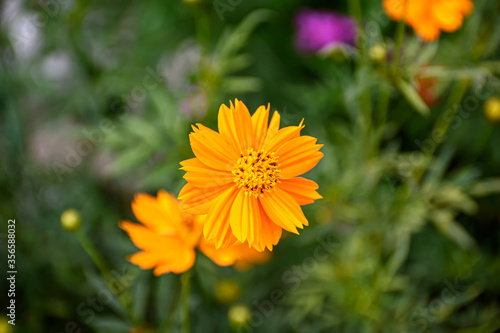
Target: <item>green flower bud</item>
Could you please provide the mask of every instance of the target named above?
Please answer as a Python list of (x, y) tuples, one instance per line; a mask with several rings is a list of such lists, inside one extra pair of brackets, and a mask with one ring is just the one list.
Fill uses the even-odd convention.
[(496, 97), (490, 97), (485, 103), (484, 107), (484, 111), (486, 118), (493, 122), (499, 122), (500, 120), (500, 98)]
[(241, 288), (238, 282), (234, 280), (229, 279), (225, 279), (218, 282), (215, 286), (215, 296), (218, 301), (223, 304), (229, 304), (237, 300), (241, 292)]
[(250, 309), (245, 305), (234, 305), (229, 309), (228, 316), (230, 324), (234, 327), (238, 327), (242, 325), (244, 325), (250, 320), (251, 314)]
[(387, 51), (384, 45), (380, 44), (376, 44), (369, 49), (369, 56), (371, 60), (378, 63), (382, 63), (386, 61), (387, 55)]
[(81, 220), (81, 216), (79, 212), (77, 210), (73, 209), (69, 209), (65, 211), (64, 211), (61, 216), (61, 223), (64, 229), (68, 230), (69, 231), (75, 231), (79, 229), (80, 228)]

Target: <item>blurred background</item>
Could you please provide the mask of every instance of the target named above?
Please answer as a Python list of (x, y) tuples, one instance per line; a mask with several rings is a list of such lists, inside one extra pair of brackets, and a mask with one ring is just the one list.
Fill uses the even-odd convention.
[[(124, 219), (135, 221), (129, 205), (135, 193), (164, 189), (177, 194), (185, 182), (178, 162), (193, 156), (188, 139), (191, 124), (198, 122), (215, 129), (218, 107), (238, 97), (252, 110), (268, 103), (282, 115), (282, 126), (296, 125), (305, 117), (304, 133), (318, 138), (326, 157), (306, 176), (318, 182), (323, 199), (303, 208), (311, 224), (298, 235), (284, 235), (267, 264), (241, 269), (218, 267), (203, 255), (197, 255), (190, 303), (192, 332), (496, 332), (500, 330), (500, 122), (500, 2), (492, 0), (479, 0), (460, 30), (424, 44), (410, 29), (388, 19), (380, 1), (227, 0), (143, 1), (2, 0), (1, 4), (0, 65), (0, 240), (2, 267), (7, 267), (7, 220), (16, 218), (16, 326), (7, 325), (8, 316), (0, 317), (0, 332), (179, 332), (179, 276), (172, 274), (157, 277), (128, 263), (125, 256), (138, 251), (117, 223)], [(298, 15), (312, 9), (335, 12), (356, 18), (365, 27), (328, 50), (313, 50), (301, 47)], [(81, 215), (81, 231), (77, 234), (64, 229), (60, 221), (63, 211), (75, 208)], [(94, 246), (111, 269), (113, 279), (104, 279), (88, 253)], [(8, 306), (6, 278), (1, 283), (3, 310)], [(321, 23), (312, 35), (321, 34)]]

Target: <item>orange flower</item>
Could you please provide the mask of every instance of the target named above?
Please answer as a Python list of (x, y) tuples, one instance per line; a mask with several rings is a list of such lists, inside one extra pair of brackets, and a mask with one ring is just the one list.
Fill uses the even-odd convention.
[(178, 201), (166, 191), (159, 190), (156, 198), (144, 193), (137, 194), (132, 204), (132, 209), (136, 217), (143, 225), (127, 221), (123, 221), (118, 225), (127, 232), (135, 245), (144, 251), (131, 255), (128, 260), (143, 269), (153, 269), (156, 276), (172, 272), (179, 274), (188, 270), (192, 267), (195, 261), (195, 248), (199, 248), (204, 254), (217, 264), (221, 266), (233, 265), (237, 260), (246, 260), (250, 257), (253, 263), (263, 263), (270, 258), (267, 253), (260, 253), (243, 243), (224, 249), (217, 250), (212, 242), (205, 241), (201, 235), (204, 216), (195, 216), (181, 212)]
[(303, 125), (286, 127), (279, 130), (280, 115), (275, 111), (268, 127), (269, 107), (260, 106), (251, 117), (246, 105), (237, 100), (229, 108), (224, 104), (220, 107), (218, 117), (218, 133), (200, 124), (193, 126), (194, 133), (190, 133), (190, 143), (196, 157), (181, 162), (182, 168), (186, 173), (184, 177), (188, 182), (180, 192), (179, 197), (183, 202), (183, 209), (192, 214), (207, 214), (204, 224), (203, 233), (208, 240), (215, 240), (216, 247), (226, 247), (237, 242), (246, 242), (258, 251), (269, 250), (278, 243), (283, 229), (298, 234), (297, 228), (303, 228), (308, 222), (300, 207), (322, 197), (316, 191), (318, 185), (314, 182), (298, 176), (312, 169), (324, 155), (318, 150), (323, 146), (316, 144), (316, 138), (299, 135)]
[(435, 92), (437, 83), (437, 80), (433, 78), (418, 78), (418, 76), (416, 80), (417, 90), (420, 96), (429, 107), (431, 107), (435, 106), (438, 100), (438, 99)]
[(399, 20), (403, 19), (404, 8), (406, 7), (404, 18), (407, 24), (413, 27), (416, 33), (426, 41), (432, 41), (438, 39), (441, 31), (452, 32), (458, 30), (462, 25), (464, 17), (468, 16), (473, 11), (473, 4), (471, 0), (383, 0), (383, 7), (386, 13), (394, 20)]

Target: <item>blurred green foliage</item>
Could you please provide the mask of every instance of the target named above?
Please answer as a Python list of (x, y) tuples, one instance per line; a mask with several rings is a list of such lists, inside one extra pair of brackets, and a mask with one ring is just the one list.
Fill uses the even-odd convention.
[[(344, 57), (299, 55), (293, 46), (293, 15), (304, 5), (350, 13), (347, 4), (318, 1), (126, 1), (2, 1), (0, 113), (0, 145), (2, 150), (0, 186), (1, 246), (4, 253), (8, 219), (17, 219), (16, 331), (24, 332), (176, 332), (179, 328), (180, 277), (172, 274), (156, 278), (126, 262), (126, 256), (136, 250), (117, 223), (122, 219), (133, 219), (129, 204), (136, 191), (155, 193), (160, 187), (177, 194), (184, 183), (178, 162), (192, 156), (188, 138), (191, 123), (200, 122), (215, 129), (218, 106), (236, 97), (244, 101), (251, 111), (266, 103), (282, 114), (282, 126), (295, 125), (305, 118), (304, 133), (318, 137), (326, 156), (308, 176), (317, 181), (324, 199), (303, 208), (311, 224), (298, 236), (286, 234), (275, 249), (271, 263), (242, 272), (218, 267), (200, 254), (194, 269), (191, 317), (192, 332), (497, 332), (500, 328), (499, 190), (500, 128), (482, 115), (483, 103), (490, 97), (500, 95), (500, 4), (493, 0), (475, 0), (475, 10), (460, 30), (433, 43), (423, 44), (408, 28), (401, 46), (394, 37), (398, 26), (383, 14), (380, 1), (360, 1), (365, 30), (361, 30), (360, 47)], [(59, 216), (70, 207), (81, 212), (82, 230), (75, 234), (62, 229)], [(220, 282), (229, 280), (241, 286), (235, 300), (221, 301)], [(111, 271), (102, 275), (79, 242), (83, 238)], [(424, 79), (432, 88), (432, 104), (418, 90)], [(381, 47), (389, 57), (373, 57), (372, 47)], [(245, 313), (237, 304), (250, 307), (250, 318)], [(394, 61), (399, 46), (402, 50), (401, 60)]]

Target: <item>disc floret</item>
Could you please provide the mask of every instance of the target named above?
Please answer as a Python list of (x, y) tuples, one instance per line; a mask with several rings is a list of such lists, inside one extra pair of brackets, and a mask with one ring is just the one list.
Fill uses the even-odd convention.
[(251, 148), (247, 150), (247, 155), (241, 154), (232, 172), (234, 176), (234, 182), (237, 184), (238, 188), (242, 188), (246, 194), (250, 194), (256, 197), (263, 196), (265, 192), (271, 191), (280, 181), (281, 173), (279, 166), (278, 158), (274, 152), (266, 152), (262, 149), (257, 151)]

